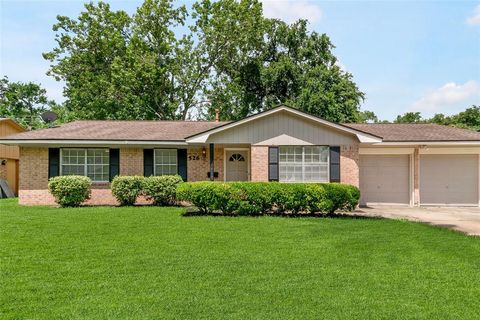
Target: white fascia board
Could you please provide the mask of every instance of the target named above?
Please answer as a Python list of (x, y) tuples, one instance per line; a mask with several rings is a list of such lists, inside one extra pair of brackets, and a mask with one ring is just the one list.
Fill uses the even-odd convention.
[(357, 137), (360, 142), (360, 143), (369, 144), (377, 143), (381, 143), (382, 140), (379, 138), (374, 138), (370, 136), (368, 136), (361, 134), (356, 134)]
[(283, 106), (281, 107), (275, 108), (226, 125), (220, 127), (209, 131), (202, 134), (195, 135), (185, 141), (188, 143), (205, 143), (208, 139), (211, 134), (214, 134), (240, 125), (278, 112), (284, 111), (289, 112), (298, 116), (312, 120), (312, 121), (320, 123), (326, 126), (334, 128), (338, 130), (350, 133), (356, 135), (360, 142), (365, 143), (377, 143), (382, 141), (382, 139), (373, 135), (371, 135), (337, 124), (330, 122), (308, 114), (302, 112), (295, 109)]
[(374, 147), (368, 147), (364, 148), (360, 147), (359, 150), (359, 154), (362, 155), (387, 155), (408, 154), (413, 154), (415, 148), (411, 147), (410, 148), (406, 147), (394, 147), (382, 148), (378, 147), (372, 148)]
[(198, 136), (192, 137), (194, 138), (188, 139), (185, 141), (189, 144), (207, 143), (206, 142), (211, 134), (209, 133), (205, 133), (205, 134)]
[(419, 148), (419, 154), (480, 154), (480, 147), (457, 147), (453, 146), (451, 147), (445, 147)]
[(45, 145), (49, 146), (53, 145), (70, 146), (140, 146), (138, 145), (147, 146), (185, 146), (188, 144), (186, 142), (178, 141), (153, 141), (109, 140), (27, 140), (5, 139), (0, 139), (0, 144), (12, 145), (21, 146), (40, 146)]
[(451, 147), (460, 146), (480, 146), (480, 141), (409, 141), (411, 142), (406, 141), (404, 142), (389, 142), (373, 143), (372, 146), (453, 146)]

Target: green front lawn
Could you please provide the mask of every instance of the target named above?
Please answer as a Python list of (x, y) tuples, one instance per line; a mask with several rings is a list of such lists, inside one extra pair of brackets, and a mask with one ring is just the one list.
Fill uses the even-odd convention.
[(480, 314), (480, 240), (447, 230), (409, 222), (372, 219), (339, 218), (335, 219), (260, 217), (182, 217), (183, 209), (146, 207), (128, 208), (97, 207), (70, 209), (42, 207), (21, 207), (11, 200), (0, 200), (0, 319), (40, 318), (45, 319), (223, 319), (228, 318), (243, 319), (474, 319)]

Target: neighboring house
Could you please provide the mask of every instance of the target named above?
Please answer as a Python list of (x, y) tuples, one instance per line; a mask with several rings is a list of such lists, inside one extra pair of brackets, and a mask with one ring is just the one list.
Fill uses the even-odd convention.
[[(19, 157), (19, 148), (16, 146), (9, 146), (0, 144), (0, 179), (6, 180), (14, 193), (18, 195), (18, 179)], [(14, 121), (14, 120), (6, 118), (0, 118), (0, 140), (4, 137), (19, 133), (26, 130)]]
[(88, 175), (94, 182), (90, 204), (115, 204), (109, 188), (109, 182), (115, 175), (144, 175), (179, 174), (187, 181), (209, 180), (222, 181), (339, 182), (359, 186), (362, 194), (361, 204), (430, 205), (446, 205), (479, 206), (479, 171), (480, 133), (461, 129), (431, 124), (336, 124), (285, 106), (281, 106), (234, 122), (160, 121), (77, 121), (53, 128), (27, 132), (4, 138), (0, 143), (20, 146), (20, 180), (19, 203), (24, 204), (53, 204), (53, 199), (47, 190), (48, 177), (70, 174)]

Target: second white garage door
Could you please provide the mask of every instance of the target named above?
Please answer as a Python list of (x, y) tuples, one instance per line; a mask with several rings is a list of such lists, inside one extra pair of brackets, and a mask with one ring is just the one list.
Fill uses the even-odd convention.
[(361, 198), (360, 202), (362, 205), (377, 204), (409, 205), (410, 199), (410, 182), (409, 155), (360, 155), (360, 182)]
[(423, 205), (478, 205), (478, 155), (443, 155), (434, 154), (430, 155), (420, 155), (420, 203)]

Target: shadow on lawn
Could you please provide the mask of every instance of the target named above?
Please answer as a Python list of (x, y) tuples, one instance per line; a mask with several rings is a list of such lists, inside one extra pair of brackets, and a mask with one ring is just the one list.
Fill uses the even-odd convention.
[(219, 212), (214, 212), (208, 213), (202, 212), (195, 208), (187, 208), (185, 213), (182, 215), (185, 217), (199, 217), (203, 216), (218, 217), (260, 217), (264, 216), (286, 218), (323, 218), (346, 219), (378, 220), (385, 218), (374, 216), (367, 216), (361, 215), (354, 213), (343, 213), (345, 212), (330, 214), (301, 213), (282, 213), (272, 212), (261, 214), (257, 213), (253, 214), (226, 214)]

